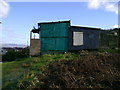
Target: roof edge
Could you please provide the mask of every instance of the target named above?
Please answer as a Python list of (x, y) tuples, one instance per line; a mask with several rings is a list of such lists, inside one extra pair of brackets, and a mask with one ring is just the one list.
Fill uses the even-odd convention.
[(69, 26), (75, 28), (80, 28), (91, 29), (97, 30), (101, 30), (101, 28), (98, 28), (90, 27), (78, 26)]
[(61, 21), (49, 22), (42, 22), (38, 23), (38, 25), (43, 24), (47, 24), (60, 23), (70, 23), (72, 21), (69, 20), (67, 21)]

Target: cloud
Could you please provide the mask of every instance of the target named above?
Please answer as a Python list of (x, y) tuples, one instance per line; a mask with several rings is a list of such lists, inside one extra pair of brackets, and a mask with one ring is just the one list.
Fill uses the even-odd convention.
[(0, 25), (0, 45), (2, 42), (2, 28), (3, 28), (1, 24)]
[(22, 43), (22, 44), (26, 43), (26, 41), (28, 38), (23, 35), (21, 35), (19, 34), (9, 27), (6, 27), (2, 26), (1, 29), (2, 29), (2, 33), (0, 33), (0, 39), (3, 39), (1, 40), (0, 40), (0, 44), (2, 40), (2, 43), (14, 43), (18, 44)]
[(120, 28), (120, 25), (114, 25), (113, 28)]
[(1, 31), (3, 27), (2, 26), (1, 24), (0, 26), (0, 31)]
[(93, 9), (98, 9), (101, 5), (101, 0), (89, 0), (88, 3), (88, 8)]
[(116, 13), (117, 15), (118, 13), (118, 5), (117, 4), (107, 3), (105, 5), (105, 10)]
[(110, 0), (88, 0), (88, 8), (91, 9), (95, 9), (102, 8), (106, 10), (106, 11), (113, 12), (117, 14), (118, 14), (118, 2), (117, 5), (114, 1), (114, 3), (108, 1)]
[(10, 7), (8, 3), (7, 4), (4, 0), (0, 0), (0, 18), (4, 18), (7, 17)]

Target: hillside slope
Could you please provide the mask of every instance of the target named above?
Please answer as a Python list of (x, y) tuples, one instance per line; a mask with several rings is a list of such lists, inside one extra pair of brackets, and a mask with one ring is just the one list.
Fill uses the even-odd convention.
[(15, 88), (19, 88), (19, 80), (21, 80), (28, 75), (30, 74), (34, 75), (32, 74), (36, 75), (41, 72), (40, 68), (44, 66), (47, 66), (50, 62), (62, 59), (65, 59), (66, 60), (75, 58), (77, 56), (74, 54), (70, 54), (66, 53), (68, 54), (63, 54), (49, 55), (51, 54), (43, 55), (38, 57), (34, 57), (30, 58), (19, 59), (15, 61), (10, 62), (2, 63), (2, 68), (3, 72), (2, 73), (2, 77), (3, 89), (7, 89), (5, 90), (9, 89), (7, 88), (11, 89)]
[(6, 90), (9, 88), (10, 89), (15, 90), (19, 89), (44, 88), (97, 88), (113, 88), (111, 87), (119, 88), (120, 80), (120, 58), (120, 54), (116, 53), (112, 54), (108, 53), (95, 53), (83, 52), (81, 53), (76, 53), (56, 54), (52, 55), (50, 54), (44, 55), (37, 57), (27, 58), (15, 61), (3, 63), (3, 79), (2, 77), (3, 83), (3, 89)]

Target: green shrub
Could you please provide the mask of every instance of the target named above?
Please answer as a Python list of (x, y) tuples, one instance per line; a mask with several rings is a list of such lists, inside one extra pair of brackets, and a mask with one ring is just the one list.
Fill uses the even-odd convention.
[(16, 60), (20, 58), (24, 58), (29, 56), (29, 49), (27, 48), (25, 48), (19, 51), (8, 51), (6, 54), (2, 55), (2, 61), (4, 62), (8, 61), (12, 61)]

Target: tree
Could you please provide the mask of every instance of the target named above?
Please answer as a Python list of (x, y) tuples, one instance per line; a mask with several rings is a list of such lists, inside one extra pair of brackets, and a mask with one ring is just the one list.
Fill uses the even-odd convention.
[(118, 28), (118, 48), (120, 48), (120, 28)]

